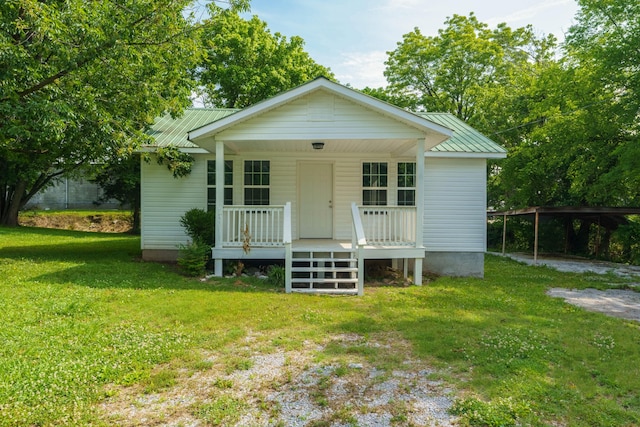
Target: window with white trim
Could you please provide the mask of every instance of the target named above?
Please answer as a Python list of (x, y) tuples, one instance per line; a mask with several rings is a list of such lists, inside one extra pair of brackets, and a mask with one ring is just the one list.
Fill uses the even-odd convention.
[[(211, 211), (215, 210), (216, 200), (216, 160), (209, 160), (207, 163), (207, 209)], [(224, 163), (225, 168), (224, 177), (224, 205), (233, 205), (233, 161), (227, 159)]]
[(270, 161), (266, 160), (246, 160), (244, 163), (244, 205), (270, 205)]
[(398, 162), (397, 181), (397, 206), (415, 206), (416, 184), (416, 162)]
[(385, 162), (364, 162), (362, 165), (362, 188), (363, 186), (362, 200), (364, 206), (383, 206), (387, 205), (388, 168), (388, 164)]

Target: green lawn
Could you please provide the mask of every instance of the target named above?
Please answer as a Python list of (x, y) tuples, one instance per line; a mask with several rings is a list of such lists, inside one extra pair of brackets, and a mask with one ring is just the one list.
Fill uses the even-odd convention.
[[(440, 278), (423, 287), (391, 287), (365, 288), (365, 297), (329, 297), (286, 294), (258, 281), (229, 279), (204, 282), (179, 276), (171, 266), (140, 261), (138, 237), (31, 228), (0, 229), (0, 426), (109, 424), (99, 412), (98, 405), (117, 386), (144, 384), (149, 388), (171, 386), (173, 373), (151, 374), (162, 363), (204, 370), (209, 365), (197, 355), (206, 350), (225, 355), (250, 333), (259, 333), (261, 346), (297, 349), (306, 341), (320, 341), (328, 334), (356, 333), (365, 336), (393, 332), (410, 342), (415, 356), (443, 370), (460, 397), (454, 408), (469, 425), (513, 425), (628, 426), (640, 424), (640, 337), (639, 324), (577, 309), (544, 294), (549, 287), (587, 288), (625, 285), (625, 280), (611, 276), (560, 273), (543, 267), (528, 267), (499, 257), (487, 256), (485, 279)], [(370, 350), (365, 356), (378, 365), (398, 363), (381, 351)]]

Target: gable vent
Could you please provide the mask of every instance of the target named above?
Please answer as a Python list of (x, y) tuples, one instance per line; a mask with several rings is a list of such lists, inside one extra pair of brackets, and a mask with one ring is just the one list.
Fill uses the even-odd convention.
[(307, 113), (309, 121), (320, 122), (334, 121), (335, 107), (335, 96), (328, 94), (316, 94), (316, 95), (309, 97), (307, 101)]

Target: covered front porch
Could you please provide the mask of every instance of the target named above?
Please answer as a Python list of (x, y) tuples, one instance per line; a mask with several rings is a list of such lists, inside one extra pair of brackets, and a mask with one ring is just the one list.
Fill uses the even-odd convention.
[(222, 260), (270, 259), (283, 261), (286, 269), (285, 292), (356, 294), (362, 295), (364, 291), (364, 262), (368, 259), (403, 259), (405, 278), (408, 274), (408, 259), (414, 259), (414, 283), (422, 284), (422, 261), (426, 252), (419, 241), (417, 208), (413, 206), (382, 206), (368, 207), (352, 204), (352, 240), (327, 239), (292, 239), (291, 224), (291, 202), (281, 206), (224, 206), (222, 210), (222, 227), (216, 227), (216, 239), (220, 244), (212, 249), (212, 256), (215, 261), (215, 275), (222, 275)]
[(215, 244), (212, 250), (216, 275), (222, 275), (222, 262), (226, 259), (282, 259), (286, 265), (286, 292), (336, 292), (363, 293), (364, 259), (414, 259), (414, 282), (420, 285), (422, 281), (424, 201), (425, 191), (425, 153), (449, 138), (453, 132), (446, 127), (320, 77), (309, 83), (189, 132), (188, 140), (214, 156), (208, 169), (209, 191), (216, 194), (207, 205), (215, 210)]

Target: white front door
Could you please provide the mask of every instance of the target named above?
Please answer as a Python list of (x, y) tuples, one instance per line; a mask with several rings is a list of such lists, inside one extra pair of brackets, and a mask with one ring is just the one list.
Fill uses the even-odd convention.
[(299, 192), (299, 218), (298, 216), (300, 238), (333, 238), (333, 165), (329, 163), (302, 162), (298, 164)]

